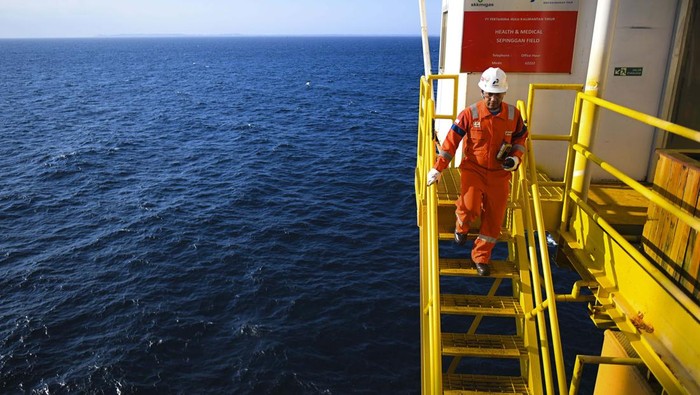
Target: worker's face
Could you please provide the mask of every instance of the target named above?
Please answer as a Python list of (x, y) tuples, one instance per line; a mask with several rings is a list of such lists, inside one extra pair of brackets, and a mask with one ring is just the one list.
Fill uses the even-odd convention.
[(505, 93), (491, 93), (482, 91), (482, 97), (488, 109), (494, 111), (499, 109), (503, 100)]

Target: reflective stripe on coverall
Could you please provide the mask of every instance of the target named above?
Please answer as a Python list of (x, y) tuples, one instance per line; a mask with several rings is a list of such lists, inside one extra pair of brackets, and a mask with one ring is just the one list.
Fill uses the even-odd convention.
[(471, 222), (481, 216), (481, 224), (478, 235), (471, 252), (472, 260), (476, 263), (488, 263), (493, 249), (499, 236), (507, 203), (510, 186), (511, 172), (502, 169), (501, 162), (496, 156), (503, 142), (513, 144), (510, 155), (521, 159), (525, 150), (525, 143), (528, 133), (519, 112), (514, 106), (502, 102), (500, 114), (492, 115), (483, 102), (477, 102), (461, 112), (441, 146), (435, 168), (440, 171), (447, 167), (461, 140), (463, 148), (463, 158), (460, 165), (461, 183), (461, 193), (456, 203), (456, 232), (467, 233)]

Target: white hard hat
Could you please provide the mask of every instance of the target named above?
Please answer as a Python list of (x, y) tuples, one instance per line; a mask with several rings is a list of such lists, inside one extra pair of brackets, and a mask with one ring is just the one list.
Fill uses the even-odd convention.
[(482, 73), (478, 86), (485, 92), (494, 93), (505, 93), (508, 89), (507, 77), (505, 72), (499, 68), (490, 67)]

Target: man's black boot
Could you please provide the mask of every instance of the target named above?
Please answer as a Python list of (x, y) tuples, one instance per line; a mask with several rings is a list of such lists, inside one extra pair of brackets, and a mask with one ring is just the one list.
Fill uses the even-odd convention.
[(490, 274), (490, 265), (488, 264), (479, 263), (475, 263), (476, 269), (479, 276), (489, 276)]
[(455, 234), (454, 232), (455, 237), (454, 239), (456, 244), (462, 246), (466, 244), (467, 238), (467, 233), (460, 233), (455, 230)]

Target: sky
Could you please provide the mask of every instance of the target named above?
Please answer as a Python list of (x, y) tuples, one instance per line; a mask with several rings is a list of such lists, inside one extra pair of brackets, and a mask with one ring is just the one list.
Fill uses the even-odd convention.
[[(355, 35), (387, 35), (420, 36), (419, 0), (0, 0), (0, 38), (43, 38), (88, 37), (128, 35)], [(439, 36), (439, 23), (441, 0), (426, 0), (428, 31), (431, 36)]]

